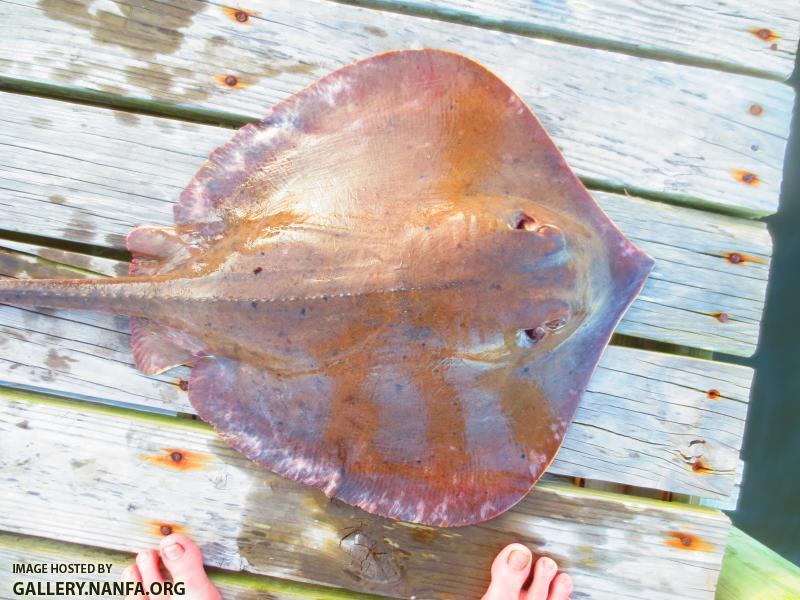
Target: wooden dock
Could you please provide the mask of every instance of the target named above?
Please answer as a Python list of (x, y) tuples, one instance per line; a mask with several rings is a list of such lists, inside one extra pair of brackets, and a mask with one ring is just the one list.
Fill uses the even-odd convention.
[[(689, 5), (668, 0), (555, 2), (447, 0), (271, 0), (229, 5), (203, 0), (0, 0), (0, 275), (19, 278), (98, 276), (127, 273), (124, 237), (136, 224), (172, 224), (172, 203), (209, 153), (232, 135), (231, 129), (263, 115), (270, 106), (344, 64), (388, 49), (434, 47), (458, 51), (490, 67), (527, 101), (602, 207), (631, 239), (656, 260), (655, 272), (616, 330), (547, 479), (510, 513), (476, 527), (442, 530), (379, 519), (261, 470), (219, 441), (210, 427), (195, 419), (184, 388), (185, 366), (151, 378), (133, 368), (126, 317), (0, 306), (0, 597), (9, 599), (12, 561), (112, 562), (116, 578), (135, 552), (153, 546), (168, 531), (183, 531), (199, 542), (226, 598), (362, 598), (370, 594), (401, 598), (469, 599), (482, 595), (494, 553), (514, 540), (553, 557), (576, 580), (574, 598), (714, 598), (731, 524), (720, 508), (735, 508), (752, 371), (725, 359), (755, 352), (769, 271), (771, 241), (759, 217), (776, 212), (794, 95), (784, 81), (793, 69), (800, 30), (800, 8), (788, 1), (699, 0)], [(791, 576), (775, 583), (773, 598), (790, 597)], [(728, 580), (717, 598), (737, 598), (734, 581)]]

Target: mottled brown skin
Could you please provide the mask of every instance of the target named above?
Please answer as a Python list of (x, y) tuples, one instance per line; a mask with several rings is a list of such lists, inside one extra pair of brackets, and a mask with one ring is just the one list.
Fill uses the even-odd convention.
[(653, 263), (615, 228), (580, 184), (529, 109), (504, 83), (473, 61), (441, 50), (390, 52), (341, 69), (279, 105), (261, 122), (241, 129), (230, 143), (214, 152), (183, 193), (175, 209), (176, 229), (137, 228), (127, 242), (135, 258), (130, 278), (103, 281), (11, 282), (0, 285), (0, 301), (110, 311), (132, 315), (133, 352), (140, 369), (153, 374), (183, 362), (194, 363), (188, 396), (202, 418), (211, 423), (234, 448), (279, 474), (323, 489), (326, 494), (381, 515), (432, 525), (459, 526), (486, 520), (508, 509), (526, 494), (556, 454), (585, 386), (616, 323), (641, 287)]

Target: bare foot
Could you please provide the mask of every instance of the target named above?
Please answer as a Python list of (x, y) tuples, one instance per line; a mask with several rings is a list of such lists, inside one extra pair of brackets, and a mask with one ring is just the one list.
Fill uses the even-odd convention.
[[(171, 597), (172, 590), (178, 591), (174, 586), (183, 586), (180, 597), (190, 600), (222, 600), (219, 592), (207, 576), (203, 564), (202, 553), (195, 543), (182, 534), (171, 534), (161, 541), (158, 552), (150, 550), (137, 555), (135, 564), (126, 568), (123, 574), (124, 581), (143, 584), (145, 596), (153, 600), (165, 600)], [(530, 573), (532, 556), (530, 551), (522, 544), (511, 544), (502, 550), (494, 560), (491, 570), (491, 583), (482, 600), (568, 600), (572, 589), (572, 579), (565, 573), (557, 574), (557, 564), (549, 557), (542, 557), (536, 561), (532, 582), (527, 590), (522, 589)], [(171, 575), (172, 587), (164, 579), (161, 573), (160, 562)], [(140, 599), (144, 596), (128, 596)]]
[[(201, 550), (193, 541), (181, 534), (174, 533), (164, 538), (160, 543), (158, 552), (150, 550), (138, 554), (134, 565), (127, 567), (123, 573), (123, 580), (142, 584), (145, 595), (127, 596), (131, 599), (141, 600), (148, 597), (152, 600), (166, 600), (172, 597), (188, 600), (222, 600), (219, 592), (207, 576), (204, 568)], [(161, 572), (160, 564), (161, 562), (173, 580), (165, 582)]]
[(557, 573), (557, 564), (549, 557), (541, 557), (535, 563), (532, 581), (528, 590), (523, 589), (531, 570), (532, 555), (529, 549), (522, 545), (514, 543), (504, 548), (494, 560), (491, 570), (491, 583), (482, 600), (568, 600), (573, 587), (571, 578), (565, 573)]

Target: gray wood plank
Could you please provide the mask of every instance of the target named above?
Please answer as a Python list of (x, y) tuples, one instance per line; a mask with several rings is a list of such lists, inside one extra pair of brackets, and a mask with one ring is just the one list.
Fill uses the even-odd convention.
[[(87, 89), (157, 102), (217, 110), (258, 118), (273, 104), (339, 66), (388, 49), (431, 46), (454, 50), (480, 61), (500, 75), (531, 105), (579, 175), (601, 184), (757, 215), (775, 212), (781, 181), (781, 169), (793, 102), (793, 89), (777, 82), (563, 44), (440, 21), (314, 0), (276, 0), (241, 23), (214, 2), (168, 0), (142, 9), (121, 0), (114, 5), (90, 7), (76, 0), (4, 2), (0, 31), (0, 75), (28, 82), (64, 84), (65, 89)], [(224, 83), (227, 74), (237, 78), (233, 88)]]
[[(727, 508), (735, 507), (734, 487), (744, 426), (752, 371), (739, 366), (612, 346), (605, 353), (585, 395), (564, 444), (550, 469), (552, 473), (640, 486), (710, 498)], [(126, 318), (106, 315), (0, 306), (0, 384), (55, 393), (95, 401), (120, 403), (152, 410), (194, 413), (180, 382), (189, 380), (189, 369), (182, 367), (154, 377), (145, 376), (132, 367)], [(0, 249), (0, 273), (20, 274), (21, 269), (33, 277), (76, 276), (56, 263), (37, 259), (31, 246), (16, 244), (17, 249), (28, 249), (26, 254)], [(108, 260), (103, 266), (113, 272), (120, 270)]]
[[(717, 511), (554, 484), (542, 484), (510, 512), (483, 525), (446, 530), (413, 526), (378, 518), (325, 498), (321, 493), (264, 472), (238, 454), (220, 445), (210, 429), (180, 419), (2, 393), (0, 401), (0, 526), (7, 531), (130, 552), (157, 543), (162, 525), (187, 533), (200, 543), (209, 564), (279, 577), (401, 597), (450, 598), (478, 597), (487, 584), (489, 562), (500, 548), (513, 540), (528, 544), (535, 552), (551, 555), (575, 579), (576, 589), (589, 598), (712, 598), (729, 526), (728, 518)], [(182, 463), (174, 466), (168, 458), (176, 448), (183, 453)]]
[(593, 0), (546, 2), (531, 2), (527, 0), (354, 0), (354, 4), (419, 13), (539, 37), (550, 38), (570, 43), (617, 50), (645, 56), (749, 73), (785, 80), (792, 73), (800, 30), (797, 5), (790, 0), (763, 0), (752, 2), (737, 0), (699, 0), (689, 3), (672, 0)]
[(105, 276), (123, 276), (128, 274), (129, 262), (74, 251), (7, 239), (0, 239), (0, 260), (3, 266), (0, 274), (21, 278), (39, 278), (57, 276), (71, 277), (107, 275)]
[[(2, 229), (120, 249), (124, 247), (124, 236), (137, 224), (172, 224), (172, 202), (210, 152), (233, 134), (226, 129), (12, 94), (0, 94), (0, 207), (4, 215)], [(767, 281), (771, 243), (764, 224), (621, 195), (595, 192), (596, 199), (628, 236), (656, 259), (656, 268), (641, 294), (617, 329), (621, 333), (670, 343), (746, 356), (755, 351)], [(721, 313), (728, 315), (724, 322), (715, 317)], [(732, 254), (744, 259), (732, 263)]]

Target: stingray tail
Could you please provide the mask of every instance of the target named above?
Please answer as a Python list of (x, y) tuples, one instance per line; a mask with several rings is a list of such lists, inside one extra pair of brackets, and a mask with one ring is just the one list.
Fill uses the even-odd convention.
[(147, 313), (147, 306), (154, 297), (153, 280), (148, 277), (122, 277), (102, 279), (28, 279), (20, 280), (6, 279), (0, 280), (0, 303), (22, 306), (34, 306), (44, 308), (58, 308), (105, 312), (133, 316), (141, 316)]

